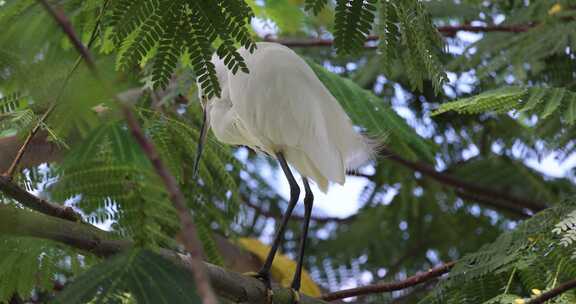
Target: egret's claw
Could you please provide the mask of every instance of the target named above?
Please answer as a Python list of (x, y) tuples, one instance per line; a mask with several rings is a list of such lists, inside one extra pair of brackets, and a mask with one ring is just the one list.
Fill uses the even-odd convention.
[(261, 275), (257, 272), (256, 272), (250, 271), (252, 272), (245, 272), (241, 274), (243, 275), (256, 278), (259, 279)]
[(264, 274), (260, 272), (244, 272), (243, 275), (255, 278), (263, 282), (265, 285), (267, 289), (271, 289), (271, 282), (270, 277), (268, 274)]
[(266, 294), (267, 299), (266, 302), (267, 304), (271, 304), (273, 303), (273, 299), (274, 293), (272, 289), (270, 288), (268, 288), (267, 291), (267, 296)]
[(292, 288), (290, 289), (292, 293), (293, 304), (299, 304), (301, 299), (301, 297), (299, 291), (295, 289)]
[(269, 275), (260, 273), (261, 272), (246, 272), (242, 274), (248, 276), (249, 276), (257, 279), (263, 282), (265, 286), (266, 290), (266, 303), (268, 304), (272, 304), (273, 298), (273, 291), (271, 287), (271, 283)]

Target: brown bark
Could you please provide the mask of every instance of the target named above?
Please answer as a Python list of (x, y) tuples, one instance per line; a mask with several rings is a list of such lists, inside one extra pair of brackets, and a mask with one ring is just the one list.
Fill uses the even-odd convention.
[[(60, 160), (63, 154), (62, 148), (52, 142), (48, 141), (45, 133), (39, 132), (32, 140), (20, 163), (20, 167), (31, 167), (41, 164)], [(25, 140), (17, 136), (0, 137), (0, 172), (4, 172), (7, 170), (17, 154), (18, 150)]]
[[(133, 246), (132, 242), (125, 240), (113, 240), (109, 233), (87, 224), (69, 221), (62, 219), (28, 211), (23, 209), (0, 205), (0, 232), (4, 235), (11, 235), (25, 237), (35, 237), (55, 241), (78, 249), (87, 251), (105, 258), (129, 249)], [(218, 295), (234, 303), (266, 304), (267, 300), (265, 285), (257, 279), (215, 266), (204, 262), (210, 281)], [(171, 250), (163, 249), (159, 253), (190, 271), (191, 258)], [(291, 291), (286, 288), (274, 287), (273, 304), (284, 304), (293, 303)], [(327, 304), (323, 300), (302, 296), (300, 304)]]
[(327, 301), (352, 297), (356, 296), (400, 290), (420, 284), (449, 272), (451, 268), (455, 265), (455, 262), (450, 262), (423, 273), (415, 275), (404, 280), (403, 281), (387, 283), (382, 283), (334, 292), (321, 297)]

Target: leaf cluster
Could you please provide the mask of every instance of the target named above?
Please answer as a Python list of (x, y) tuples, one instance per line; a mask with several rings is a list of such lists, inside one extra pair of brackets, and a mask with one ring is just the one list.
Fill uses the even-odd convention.
[[(572, 200), (568, 200), (556, 206), (540, 213), (518, 225), (513, 231), (507, 232), (498, 237), (493, 243), (486, 245), (476, 252), (467, 255), (460, 259), (446, 281), (444, 281), (429, 295), (419, 303), (490, 303), (505, 296), (515, 299), (530, 298), (530, 289), (546, 290), (558, 286), (558, 284), (574, 277), (576, 271), (571, 260), (570, 254), (554, 236), (554, 227), (566, 221), (565, 215), (573, 211), (576, 206)], [(572, 303), (576, 298), (576, 294), (569, 292), (556, 299), (556, 303)]]
[(180, 1), (148, 0), (144, 1), (125, 0), (114, 2), (103, 22), (108, 28), (109, 37), (120, 51), (117, 60), (117, 67), (126, 70), (145, 61), (152, 60), (152, 77), (155, 87), (163, 88), (167, 86), (180, 58), (185, 57), (190, 63), (206, 96), (220, 96), (221, 89), (216, 76), (215, 67), (211, 62), (213, 50), (211, 45), (216, 44), (216, 53), (234, 73), (240, 70), (248, 73), (248, 68), (236, 49), (236, 42), (252, 52), (256, 47), (246, 27), (254, 14), (244, 1), (237, 0), (227, 1)]

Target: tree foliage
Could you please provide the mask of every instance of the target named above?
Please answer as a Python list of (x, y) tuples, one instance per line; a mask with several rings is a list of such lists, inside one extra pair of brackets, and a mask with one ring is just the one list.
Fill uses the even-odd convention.
[[(457, 261), (448, 276), (397, 292), (363, 296), (352, 303), (514, 303), (554, 288), (576, 276), (573, 259), (576, 254), (574, 174), (576, 103), (575, 44), (576, 10), (570, 0), (513, 1), (321, 0), (192, 0), (46, 1), (71, 21), (71, 27), (93, 55), (99, 74), (96, 78), (49, 14), (34, 0), (0, 0), (0, 150), (15, 139), (24, 140), (36, 126), (40, 129), (13, 177), (13, 182), (50, 202), (72, 207), (86, 224), (106, 228), (118, 240), (130, 240), (137, 246), (133, 251), (105, 260), (46, 238), (41, 240), (7, 234), (0, 223), (0, 304), (16, 298), (73, 303), (93, 301), (171, 303), (198, 301), (192, 281), (178, 268), (156, 254), (161, 250), (182, 251), (178, 234), (180, 224), (168, 194), (154, 168), (132, 135), (112, 94), (136, 110), (139, 123), (182, 190), (210, 262), (226, 266), (231, 253), (218, 250), (217, 238), (266, 238), (288, 205), (273, 174), (278, 170), (272, 160), (242, 147), (227, 147), (209, 136), (196, 181), (191, 178), (201, 118), (198, 90), (209, 96), (220, 95), (221, 85), (210, 61), (215, 53), (234, 74), (251, 72), (237, 48), (255, 49), (257, 40), (271, 40), (291, 46), (303, 57), (349, 115), (355, 126), (383, 147), (374, 161), (347, 177), (363, 187), (355, 203), (357, 210), (347, 218), (333, 218), (316, 208), (305, 263), (313, 279), (326, 290), (400, 279), (444, 262)], [(291, 258), (296, 252), (302, 223), (292, 221), (281, 250)], [(0, 196), (0, 204), (15, 208), (28, 208), (5, 190)], [(19, 146), (0, 151), (0, 168), (5, 171)], [(568, 290), (549, 303), (575, 303), (576, 293)], [(58, 154), (45, 159), (34, 148), (41, 141)], [(54, 283), (65, 284), (64, 292), (54, 291)]]

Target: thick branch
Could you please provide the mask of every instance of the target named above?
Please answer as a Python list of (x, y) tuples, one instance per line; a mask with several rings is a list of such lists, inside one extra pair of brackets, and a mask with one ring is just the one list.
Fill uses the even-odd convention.
[[(43, 200), (33, 195), (20, 187), (8, 179), (0, 177), (0, 191), (6, 195), (17, 201), (24, 206), (33, 210), (52, 216), (75, 222), (81, 222), (82, 216), (74, 211), (73, 208), (60, 205)], [(245, 251), (222, 236), (215, 234), (214, 237), (218, 250), (224, 259), (226, 267), (235, 271), (242, 272), (257, 271), (261, 266), (261, 261), (254, 255), (249, 252)]]
[(382, 283), (345, 290), (339, 291), (322, 296), (323, 300), (329, 301), (363, 295), (386, 292), (394, 291), (403, 289), (417, 285), (440, 276), (450, 271), (450, 269), (454, 266), (455, 262), (449, 262), (426, 272), (410, 277), (402, 281), (389, 283)]
[(80, 216), (70, 207), (54, 204), (41, 199), (33, 195), (24, 189), (20, 188), (17, 184), (13, 183), (9, 177), (0, 176), (0, 191), (13, 198), (25, 206), (29, 208), (40, 212), (49, 215), (72, 221), (80, 221)]
[(546, 301), (558, 296), (563, 293), (575, 288), (576, 288), (576, 279), (573, 280), (569, 281), (568, 281), (559, 286), (548, 291), (535, 298), (528, 302), (528, 304), (540, 304), (546, 302)]
[[(521, 211), (521, 209), (528, 209), (534, 212), (537, 212), (547, 208), (545, 203), (533, 201), (525, 198), (517, 198), (507, 193), (477, 185), (452, 176), (448, 174), (436, 171), (434, 168), (426, 164), (418, 162), (414, 162), (403, 158), (399, 155), (388, 149), (383, 147), (381, 150), (384, 158), (395, 162), (429, 177), (443, 184), (472, 193), (479, 194), (486, 198), (492, 198), (501, 201), (507, 201), (514, 204), (508, 204), (502, 207), (509, 209), (515, 206)], [(497, 200), (492, 203), (497, 204)]]
[[(40, 238), (59, 242), (75, 248), (87, 251), (101, 257), (109, 257), (133, 246), (132, 242), (124, 240), (112, 240), (109, 233), (87, 224), (77, 223), (28, 211), (23, 209), (0, 205), (0, 234), (9, 235)], [(257, 279), (232, 272), (211, 264), (204, 263), (211, 283), (218, 295), (235, 303), (266, 304), (266, 290), (264, 284)], [(273, 304), (285, 304), (292, 303), (290, 289), (276, 287), (274, 291)], [(162, 250), (161, 254), (185, 267), (190, 270), (191, 258), (169, 250)], [(302, 296), (300, 304), (327, 304), (323, 300)]]

